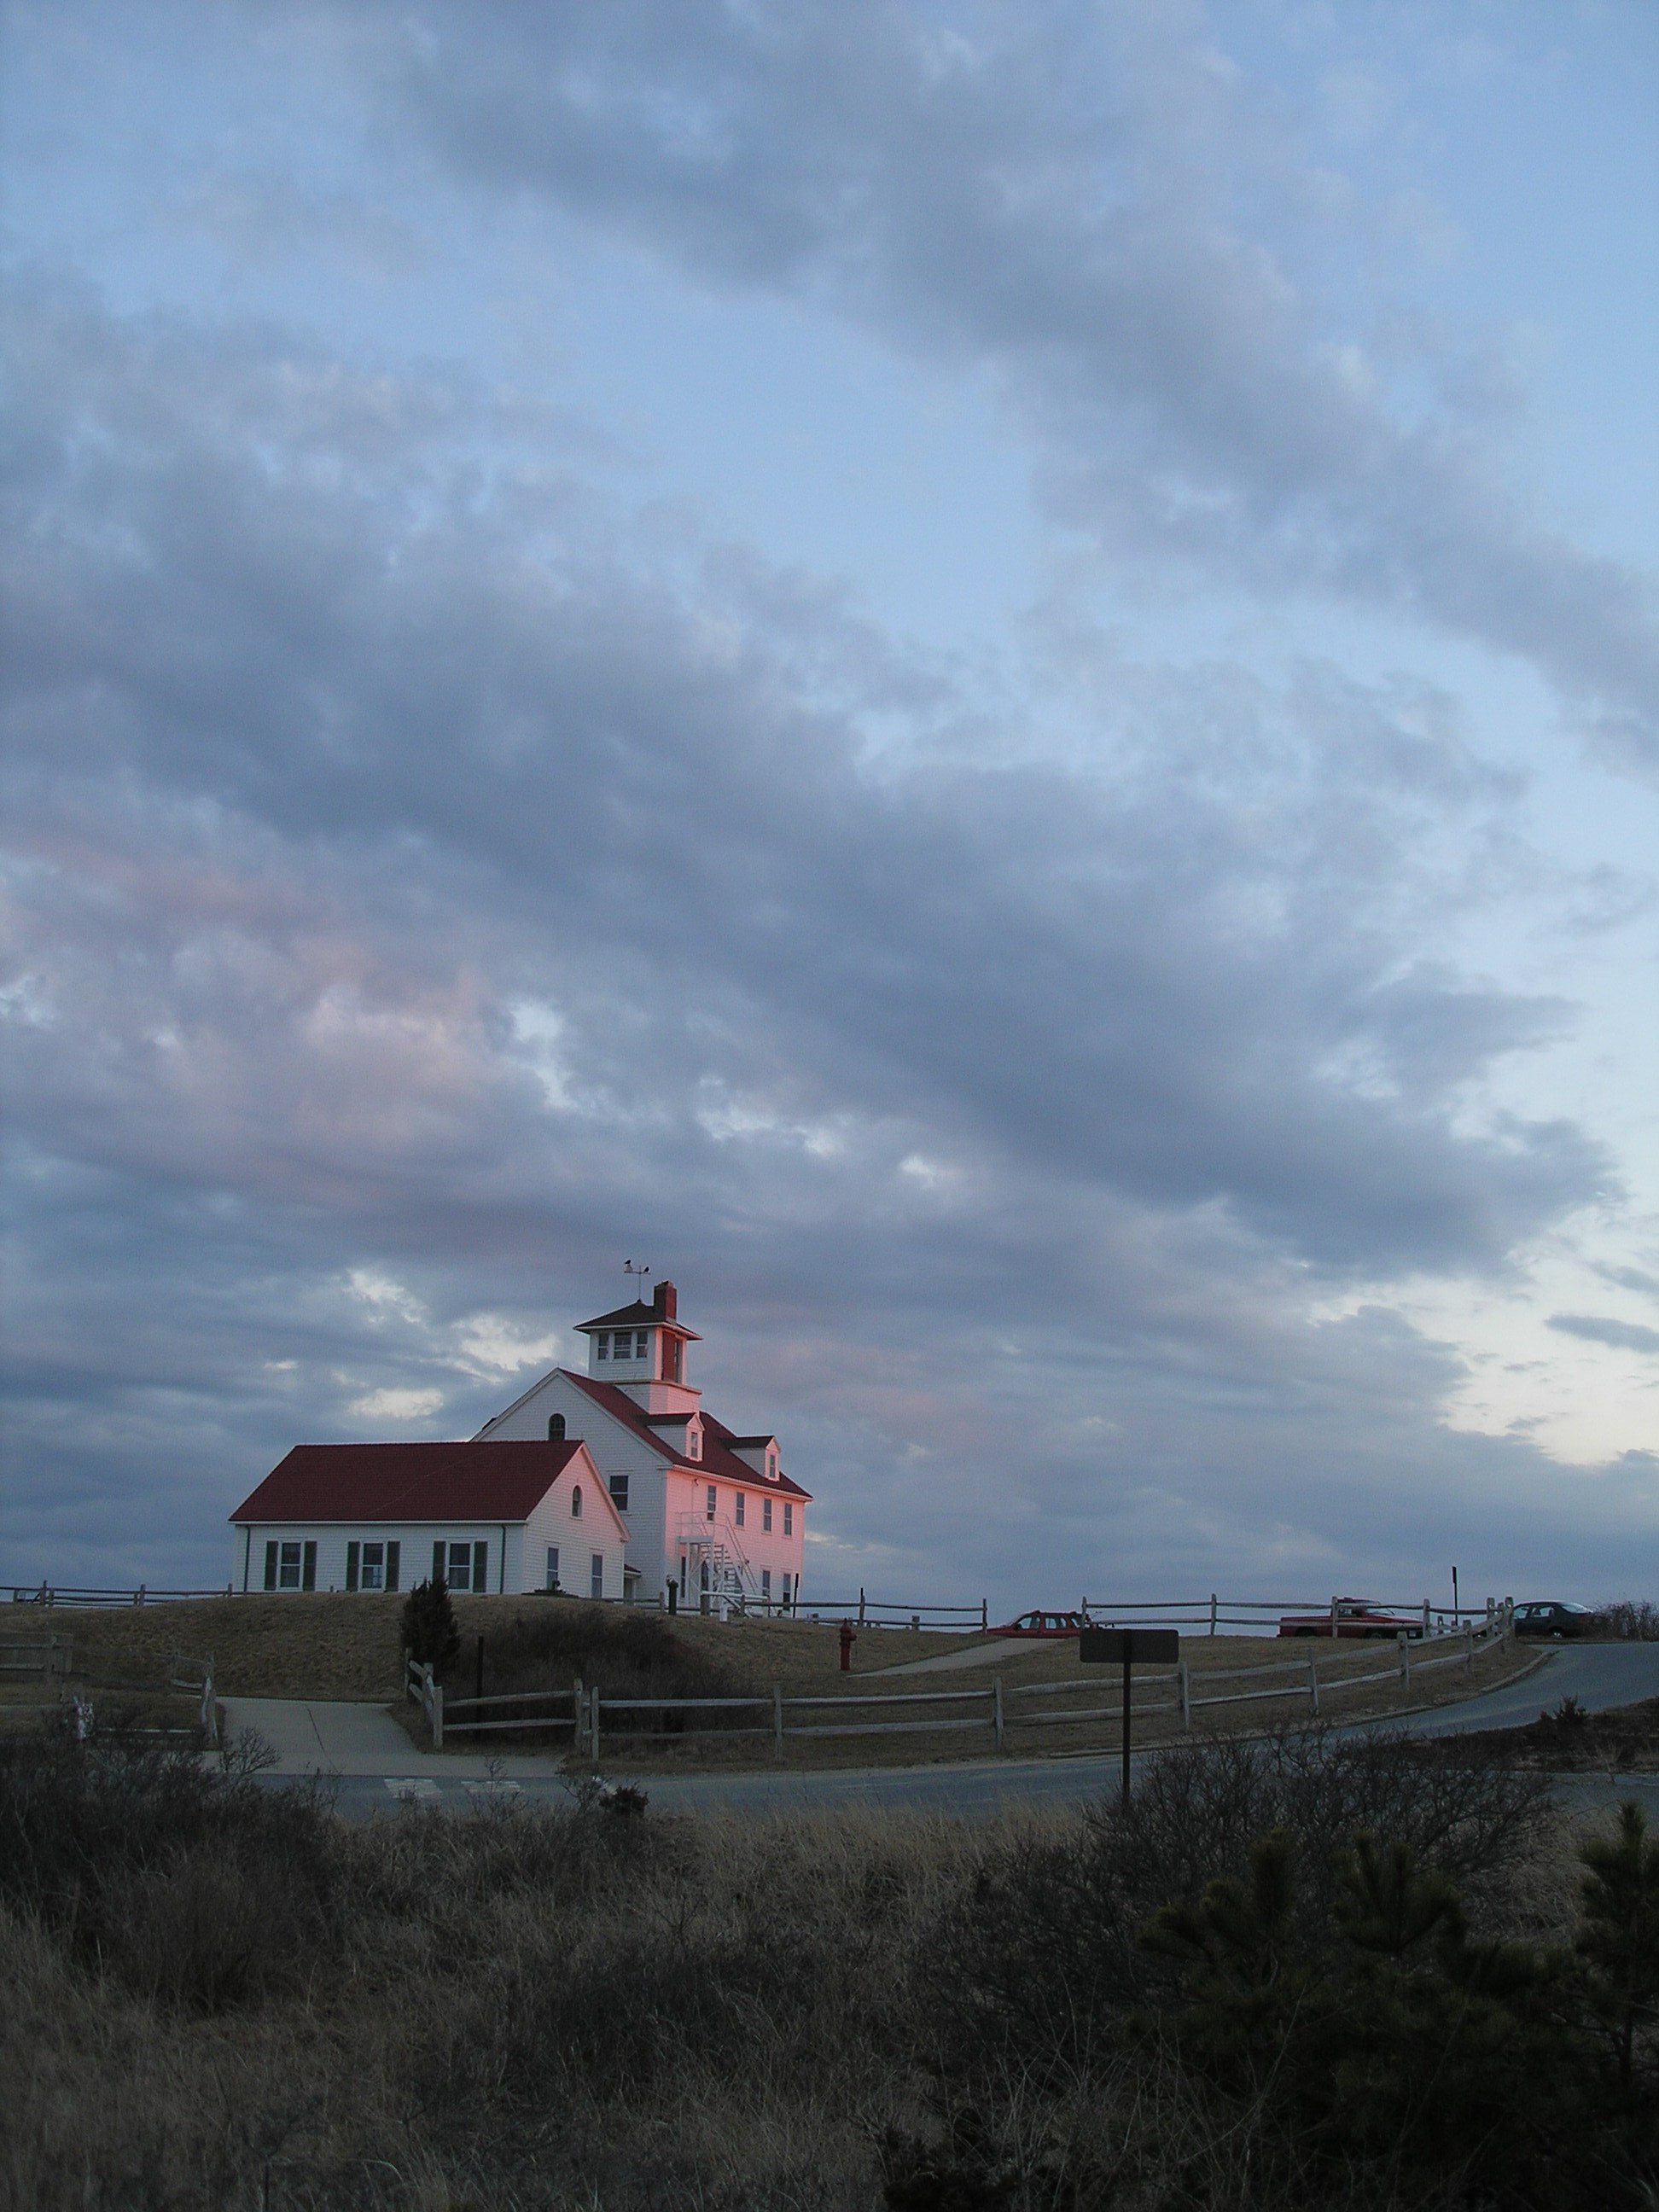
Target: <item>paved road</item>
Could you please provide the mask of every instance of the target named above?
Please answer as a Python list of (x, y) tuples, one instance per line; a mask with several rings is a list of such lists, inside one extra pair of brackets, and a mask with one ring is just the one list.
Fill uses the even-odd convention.
[[(383, 1705), (230, 1699), (224, 1702), (228, 1731), (258, 1729), (278, 1755), (268, 1778), (273, 1784), (311, 1774), (328, 1779), (342, 1811), (359, 1815), (407, 1800), (465, 1807), (503, 1796), (536, 1802), (564, 1802), (558, 1758), (545, 1754), (434, 1754), (419, 1749)], [(982, 1817), (1017, 1804), (1074, 1806), (1096, 1802), (1117, 1790), (1120, 1767), (1115, 1753), (1032, 1760), (973, 1762), (923, 1768), (650, 1777), (644, 1784), (654, 1805), (676, 1809), (743, 1813), (867, 1806), (954, 1817)], [(1401, 1719), (1396, 1725), (1422, 1736), (1524, 1725), (1572, 1694), (1588, 1711), (1603, 1711), (1659, 1695), (1659, 1644), (1607, 1644), (1554, 1648), (1525, 1679), (1461, 1703)], [(1567, 1786), (1569, 1795), (1589, 1802), (1613, 1784), (1583, 1777)], [(1659, 1810), (1659, 1784), (1618, 1784), (1618, 1795), (1641, 1794)]]

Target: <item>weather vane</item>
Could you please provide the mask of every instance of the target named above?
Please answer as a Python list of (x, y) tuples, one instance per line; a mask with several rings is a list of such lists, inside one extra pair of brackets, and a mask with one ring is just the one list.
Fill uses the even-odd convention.
[(630, 1258), (624, 1261), (624, 1271), (629, 1276), (638, 1279), (638, 1297), (640, 1303), (644, 1304), (645, 1279), (651, 1273), (649, 1266), (635, 1263)]

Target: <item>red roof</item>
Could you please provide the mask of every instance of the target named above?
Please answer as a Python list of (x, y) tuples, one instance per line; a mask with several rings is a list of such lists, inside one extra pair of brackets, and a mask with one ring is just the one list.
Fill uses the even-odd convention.
[(535, 1440), (334, 1443), (296, 1445), (228, 1518), (233, 1522), (525, 1521), (583, 1445), (573, 1439), (558, 1442)]
[(811, 1494), (784, 1474), (770, 1481), (730, 1449), (735, 1434), (706, 1412), (701, 1413), (703, 1438), (703, 1456), (691, 1461), (660, 1437), (642, 1409), (618, 1386), (565, 1369), (557, 1370), (651, 1446), (665, 1461), (692, 1474), (762, 1487), (765, 1491), (810, 1501)]

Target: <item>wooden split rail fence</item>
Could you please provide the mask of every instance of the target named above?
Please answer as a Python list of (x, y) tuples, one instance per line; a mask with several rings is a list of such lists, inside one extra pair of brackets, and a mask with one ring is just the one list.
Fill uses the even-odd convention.
[[(697, 1737), (770, 1739), (774, 1760), (783, 1763), (787, 1741), (988, 1730), (1000, 1752), (1008, 1727), (1072, 1726), (1103, 1721), (1121, 1725), (1121, 1698), (1104, 1699), (1099, 1677), (1008, 1686), (999, 1677), (984, 1687), (795, 1696), (774, 1685), (768, 1694), (732, 1698), (605, 1698), (599, 1686), (574, 1680), (570, 1688), (447, 1698), (431, 1668), (405, 1658), (405, 1695), (422, 1705), (434, 1749), (442, 1747), (447, 1735), (557, 1731), (568, 1735), (572, 1750), (598, 1761), (605, 1740), (617, 1735), (631, 1742), (684, 1739), (686, 1718), (698, 1717)], [(1312, 1714), (1321, 1713), (1321, 1699), (1379, 1681), (1397, 1680), (1408, 1691), (1416, 1674), (1452, 1664), (1472, 1669), (1480, 1651), (1504, 1647), (1512, 1634), (1510, 1614), (1500, 1609), (1488, 1628), (1465, 1627), (1425, 1643), (1400, 1633), (1388, 1665), (1358, 1673), (1335, 1673), (1332, 1653), (1311, 1653), (1258, 1667), (1197, 1671), (1183, 1660), (1172, 1669), (1145, 1672), (1135, 1677), (1138, 1687), (1172, 1690), (1173, 1696), (1134, 1703), (1134, 1715), (1178, 1711), (1183, 1730), (1203, 1709), (1284, 1698), (1307, 1699)], [(1032, 1699), (1070, 1699), (1091, 1693), (1095, 1703), (1029, 1711)], [(709, 1723), (702, 1716), (740, 1713), (759, 1717)], [(1240, 1691), (1231, 1685), (1265, 1678), (1291, 1678)], [(915, 1717), (898, 1717), (894, 1709), (930, 1709)], [(888, 1717), (867, 1718), (872, 1707), (883, 1708)], [(659, 1725), (640, 1724), (654, 1715)]]

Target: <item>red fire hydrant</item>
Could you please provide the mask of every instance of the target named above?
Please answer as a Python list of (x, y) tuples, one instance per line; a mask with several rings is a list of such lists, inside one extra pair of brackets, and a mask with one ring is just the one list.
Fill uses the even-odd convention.
[(839, 1638), (840, 1646), (840, 1671), (850, 1671), (851, 1650), (856, 1638), (854, 1631), (850, 1621), (843, 1620), (840, 1626)]

